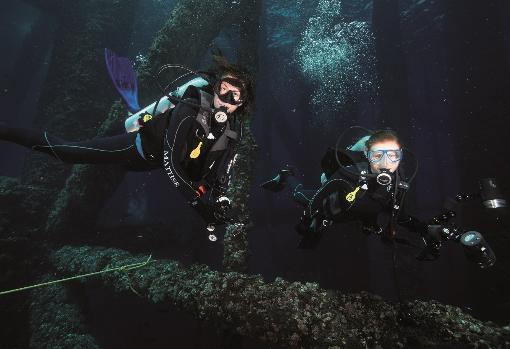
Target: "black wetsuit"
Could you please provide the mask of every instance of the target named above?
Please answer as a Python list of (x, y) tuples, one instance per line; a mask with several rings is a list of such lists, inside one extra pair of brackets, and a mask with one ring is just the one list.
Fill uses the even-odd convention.
[[(287, 185), (292, 199), (304, 208), (305, 212), (296, 228), (303, 238), (300, 244), (300, 248), (314, 248), (320, 240), (324, 229), (323, 220), (330, 222), (341, 223), (353, 221), (361, 222), (366, 233), (385, 234), (390, 227), (392, 213), (394, 205), (395, 187), (395, 174), (393, 174), (393, 183), (388, 186), (382, 186), (376, 183), (375, 179), (367, 182), (367, 189), (359, 192), (352, 204), (347, 204), (348, 208), (346, 209), (345, 195), (352, 191), (321, 194), (330, 181), (339, 180), (349, 184), (347, 186), (353, 189), (360, 185), (338, 170), (332, 173), (325, 170), (327, 180), (320, 188), (312, 190), (304, 189), (294, 176), (287, 177)], [(427, 225), (405, 211), (404, 207), (400, 207), (394, 223), (404, 227), (423, 236), (427, 230)], [(359, 164), (368, 170), (368, 163)]]
[[(0, 124), (0, 140), (13, 142), (28, 148), (48, 154), (66, 163), (77, 164), (83, 163), (92, 164), (124, 164), (128, 170), (137, 171), (147, 171), (164, 168), (164, 148), (165, 140), (170, 136), (169, 132), (176, 132), (170, 127), (172, 119), (179, 120), (189, 116), (196, 116), (199, 108), (183, 103), (178, 103), (175, 107), (163, 114), (157, 116), (145, 123), (138, 132), (131, 133), (76, 142), (70, 142), (44, 132), (29, 129), (8, 127)], [(180, 178), (194, 184), (209, 186), (216, 177), (220, 159), (226, 150), (211, 152), (212, 141), (208, 140), (197, 121), (193, 121), (187, 124), (189, 128), (179, 130), (182, 136), (173, 138), (179, 141), (174, 147), (181, 153), (176, 160), (181, 170)], [(183, 95), (182, 99), (200, 106), (200, 92), (198, 88), (190, 86)], [(200, 155), (196, 159), (188, 156), (190, 151), (196, 148), (199, 142), (203, 142)], [(211, 88), (207, 93), (213, 93)]]

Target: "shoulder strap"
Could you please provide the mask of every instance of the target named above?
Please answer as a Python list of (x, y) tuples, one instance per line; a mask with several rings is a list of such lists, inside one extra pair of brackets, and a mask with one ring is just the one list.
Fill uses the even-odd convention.
[(409, 184), (407, 182), (401, 181), (398, 169), (395, 174), (396, 180), (395, 186), (395, 190), (392, 210), (391, 216), (390, 229), (395, 229), (398, 217), (402, 206), (404, 202), (405, 196), (409, 188)]
[(210, 133), (210, 126), (208, 121), (210, 117), (210, 113), (209, 111), (213, 100), (213, 96), (203, 90), (199, 89), (200, 97), (200, 108), (196, 116), (196, 120), (202, 127), (206, 135)]
[(225, 130), (223, 133), (214, 144), (211, 149), (210, 151), (216, 151), (225, 150), (227, 147), (230, 139), (237, 142), (238, 136), (237, 132), (231, 129), (230, 126), (230, 122), (227, 121), (227, 125)]

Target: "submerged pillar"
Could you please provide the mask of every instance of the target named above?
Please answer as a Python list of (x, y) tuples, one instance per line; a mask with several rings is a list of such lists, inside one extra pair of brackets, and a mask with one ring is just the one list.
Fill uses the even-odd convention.
[[(337, 291), (327, 291), (312, 283), (288, 282), (278, 277), (273, 283), (265, 283), (261, 277), (234, 272), (220, 273), (201, 265), (183, 266), (178, 262), (167, 260), (157, 260), (137, 269), (112, 272), (101, 274), (100, 281), (104, 286), (114, 288), (116, 292), (133, 292), (153, 303), (170, 304), (189, 312), (198, 318), (210, 321), (248, 337), (283, 346), (324, 347), (411, 347), (419, 345), (423, 347), (454, 346), (459, 347), (474, 346), (502, 347), (510, 345), (510, 326), (500, 327), (490, 322), (482, 322), (465, 313), (459, 308), (434, 302), (412, 301), (399, 306), (385, 302), (379, 297), (364, 292), (355, 294), (342, 294)], [(83, 274), (145, 261), (147, 256), (134, 256), (125, 251), (111, 248), (75, 247), (65, 246), (53, 255), (53, 263), (59, 272), (66, 274)]]
[[(74, 301), (65, 285), (57, 284), (49, 286), (33, 290), (30, 296), (30, 348), (38, 349), (43, 348), (77, 348), (98, 349), (100, 348), (93, 336), (89, 334), (84, 323), (85, 319), (78, 305)], [(52, 279), (51, 275), (46, 275), (39, 281), (46, 282)]]
[[(226, 229), (224, 240), (224, 250), (223, 265), (226, 271), (246, 272), (248, 268), (248, 234), (250, 218), (247, 206), (250, 194), (251, 184), (253, 177), (253, 168), (257, 151), (257, 146), (251, 130), (251, 115), (245, 114), (243, 126), (243, 138), (238, 147), (237, 158), (234, 170), (235, 176), (229, 194), (233, 200), (235, 206), (241, 211), (239, 221), (244, 224), (229, 224)], [(245, 10), (239, 20), (240, 24), (240, 35), (239, 64), (249, 69), (254, 79), (253, 84), (255, 89), (258, 64), (258, 49), (259, 19), (261, 15), (262, 2), (258, 0), (242, 0), (240, 6)]]

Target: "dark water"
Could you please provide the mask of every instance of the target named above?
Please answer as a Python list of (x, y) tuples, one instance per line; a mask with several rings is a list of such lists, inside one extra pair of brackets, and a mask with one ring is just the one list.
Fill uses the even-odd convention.
[[(505, 197), (510, 198), (510, 185), (506, 143), (510, 121), (510, 5), (503, 1), (390, 1), (262, 0), (257, 41), (256, 109), (252, 119), (252, 131), (259, 147), (249, 203), (254, 226), (249, 235), (249, 272), (270, 281), (279, 276), (289, 281), (317, 281), (322, 288), (353, 292), (365, 290), (395, 302), (399, 296), (408, 299), (431, 299), (458, 306), (480, 319), (507, 325), (510, 321), (510, 252), (510, 233), (507, 216), (484, 210), (478, 201), (461, 206), (462, 226), (482, 232), (499, 258), (492, 270), (480, 270), (467, 261), (459, 245), (444, 245), (439, 261), (422, 264), (413, 258), (418, 251), (405, 246), (398, 249), (398, 289), (394, 281), (392, 251), (375, 236), (360, 235), (352, 225), (330, 228), (318, 248), (311, 251), (296, 250), (298, 236), (293, 229), (300, 211), (285, 195), (275, 195), (259, 190), (258, 185), (284, 164), (293, 164), (303, 176), (305, 187), (319, 186), (320, 158), (344, 129), (354, 124), (375, 129), (389, 126), (399, 131), (420, 162), (408, 202), (418, 217), (426, 220), (439, 212), (446, 197), (477, 191), (478, 179), (496, 177)], [(63, 41), (66, 28), (83, 25), (68, 18), (82, 18), (91, 31), (95, 22), (75, 14), (75, 7), (54, 1), (1, 1), (0, 6), (0, 89), (1, 121), (16, 127), (48, 127), (71, 139), (84, 139), (96, 134), (93, 126), (83, 130), (68, 127), (67, 132), (39, 117), (54, 99), (63, 98), (76, 91), (61, 91), (58, 84), (45, 89), (58, 70), (53, 64), (67, 50), (74, 50), (77, 43)], [(152, 253), (158, 258), (176, 259), (186, 263), (203, 263), (219, 271), (222, 267), (223, 244), (209, 242), (193, 212), (170, 189), (163, 171), (148, 173), (129, 173), (108, 201), (91, 229), (72, 239), (74, 244), (110, 246), (136, 253)], [(161, 309), (132, 296), (119, 296), (97, 284), (70, 288), (89, 332), (103, 348), (178, 347), (183, 348), (266, 347), (246, 338), (235, 338), (176, 309)], [(119, 9), (130, 25), (104, 25), (105, 39), (90, 42), (108, 46), (130, 58), (146, 54), (156, 34), (178, 1), (133, 1)], [(43, 254), (28, 239), (16, 246), (6, 242), (14, 236), (31, 237), (30, 233), (15, 230), (7, 217), (1, 217), (0, 271), (6, 275), (1, 281), (1, 290), (32, 283), (37, 274), (49, 271), (37, 264)], [(2, 322), (11, 317), (11, 326), (2, 330), (2, 348), (29, 347), (31, 319), (28, 294), (10, 295), (7, 304), (0, 298)], [(0, 141), (0, 176), (27, 178), (30, 154), (26, 149)], [(239, 60), (240, 43), (238, 22), (223, 28), (213, 42), (231, 61)], [(104, 80), (102, 100), (90, 99), (90, 104), (110, 106), (117, 97), (104, 71), (96, 73)], [(138, 236), (137, 227), (157, 225), (179, 227), (168, 234)], [(194, 57), (197, 69), (208, 67), (210, 52)], [(97, 51), (97, 60), (102, 60), (102, 46), (87, 48)], [(28, 268), (20, 261), (32, 261), (34, 268)], [(84, 89), (82, 96), (98, 94)], [(14, 197), (8, 206), (20, 204)], [(41, 217), (41, 226), (46, 225), (46, 217)]]

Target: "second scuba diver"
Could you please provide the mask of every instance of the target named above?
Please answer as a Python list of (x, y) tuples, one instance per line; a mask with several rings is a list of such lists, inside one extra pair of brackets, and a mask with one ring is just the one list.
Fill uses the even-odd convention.
[[(380, 234), (385, 241), (408, 243), (406, 239), (396, 238), (397, 225), (421, 235), (426, 246), (417, 257), (420, 260), (433, 260), (439, 258), (439, 249), (443, 241), (450, 240), (460, 241), (469, 256), (482, 267), (491, 266), (495, 261), (495, 256), (479, 232), (464, 232), (457, 228), (439, 225), (440, 220), (436, 218), (426, 223), (407, 213), (404, 207), (405, 195), (417, 172), (417, 162), (411, 166), (404, 168), (403, 163), (405, 150), (398, 135), (392, 130), (371, 131), (358, 127), (351, 127), (340, 137), (335, 149), (329, 148), (322, 160), (321, 188), (307, 191), (297, 180), (294, 169), (288, 166), (280, 171), (277, 176), (261, 185), (266, 190), (277, 192), (287, 189), (293, 200), (305, 209), (296, 228), (302, 238), (299, 244), (300, 248), (314, 248), (320, 240), (326, 228), (333, 224), (351, 221), (361, 221), (364, 232)], [(364, 133), (350, 139), (347, 147), (338, 147), (348, 130), (359, 129)], [(455, 215), (451, 210), (442, 220), (442, 224)], [(410, 164), (412, 157), (410, 153), (405, 156)]]
[[(116, 69), (127, 59), (115, 56), (110, 50), (106, 51), (107, 64), (113, 81), (134, 114), (126, 122), (127, 133), (111, 137), (100, 138), (78, 142), (67, 141), (45, 132), (30, 129), (16, 128), (0, 125), (0, 140), (9, 141), (49, 155), (66, 163), (79, 164), (123, 164), (128, 170), (143, 171), (161, 169), (165, 171), (172, 186), (177, 188), (202, 217), (210, 230), (216, 225), (225, 223), (228, 219), (229, 199), (224, 196), (230, 181), (230, 172), (235, 156), (234, 146), (240, 139), (242, 126), (241, 113), (249, 108), (253, 98), (251, 78), (247, 70), (228, 62), (222, 55), (214, 55), (215, 70), (181, 87), (179, 97), (174, 94), (168, 94), (152, 105), (141, 110), (130, 100), (125, 87), (136, 87), (136, 78), (130, 62), (121, 69)], [(131, 74), (135, 81), (120, 81)]]

